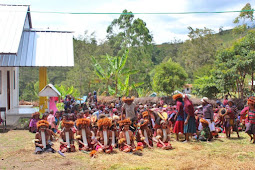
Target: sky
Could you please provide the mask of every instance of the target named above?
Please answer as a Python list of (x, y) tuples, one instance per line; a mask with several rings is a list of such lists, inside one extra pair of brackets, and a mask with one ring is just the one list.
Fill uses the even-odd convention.
[[(134, 13), (142, 13), (151, 12), (155, 13), (160, 12), (179, 12), (202, 11), (224, 11), (241, 10), (244, 5), (249, 2), (254, 9), (255, 5), (255, 1), (249, 0), (0, 0), (0, 4), (23, 4), (30, 5), (30, 11), (50, 11), (73, 12), (85, 12), (108, 13), (120, 13), (125, 9)], [(177, 15), (178, 14), (171, 15), (153, 15), (135, 14), (135, 18), (139, 18), (146, 22), (148, 28), (153, 36), (153, 42), (156, 44), (170, 42), (176, 39), (184, 40), (188, 39), (188, 31), (187, 27), (190, 26), (194, 28), (202, 28), (206, 27), (218, 32), (219, 27), (223, 26), (223, 30), (230, 29), (234, 27), (233, 21), (235, 17), (237, 17), (239, 13), (225, 13), (221, 14), (197, 14)], [(32, 12), (31, 15), (33, 28), (47, 29), (48, 28), (52, 30), (63, 30), (74, 31), (74, 36), (83, 35), (86, 30), (90, 34), (94, 32), (98, 41), (101, 42), (106, 40), (106, 30), (113, 20), (119, 17), (121, 15), (111, 15), (107, 14), (101, 15), (79, 15), (36, 13)]]

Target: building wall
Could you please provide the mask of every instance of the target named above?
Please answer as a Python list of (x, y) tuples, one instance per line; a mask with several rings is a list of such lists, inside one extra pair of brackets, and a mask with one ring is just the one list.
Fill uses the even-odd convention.
[[(18, 107), (19, 103), (19, 85), (18, 81), (19, 75), (18, 77), (19, 71), (19, 69), (14, 67), (0, 67), (1, 73), (1, 82), (2, 92), (0, 95), (0, 107), (6, 107), (7, 109), (7, 71), (10, 71), (10, 109), (12, 109)], [(15, 84), (15, 88), (14, 87)], [(15, 80), (15, 83), (14, 82)]]

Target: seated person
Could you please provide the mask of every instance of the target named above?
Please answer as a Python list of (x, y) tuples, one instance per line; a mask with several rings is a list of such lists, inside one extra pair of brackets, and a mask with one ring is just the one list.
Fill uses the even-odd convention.
[(74, 122), (72, 121), (62, 121), (62, 125), (63, 129), (60, 134), (60, 150), (62, 153), (69, 152), (75, 152), (74, 139), (74, 131), (73, 133), (72, 129), (74, 125)]
[(44, 152), (50, 152), (54, 153), (55, 151), (52, 147), (53, 144), (51, 143), (53, 134), (55, 134), (49, 128), (49, 124), (48, 122), (44, 120), (41, 120), (37, 122), (37, 127), (38, 131), (35, 136), (35, 152), (36, 154), (40, 154)]
[(77, 130), (77, 135), (76, 139), (78, 140), (79, 150), (88, 151), (93, 149), (92, 137), (92, 133), (90, 127), (90, 120), (86, 118), (80, 118), (82, 119), (77, 119), (76, 124), (77, 128), (78, 132)]
[(125, 119), (121, 121), (120, 120), (119, 125), (121, 129), (119, 136), (119, 146), (120, 150), (126, 152), (130, 152), (135, 151), (135, 143), (134, 145), (135, 138), (132, 131), (130, 130), (129, 130), (131, 123), (130, 119)]
[(111, 143), (112, 142), (111, 138), (112, 134), (110, 129), (111, 125), (111, 121), (108, 117), (104, 117), (104, 118), (99, 119), (97, 123), (98, 125), (97, 139), (98, 143), (96, 147), (96, 150), (99, 152), (111, 153), (113, 150)]
[(167, 123), (165, 120), (161, 120), (160, 123), (160, 128), (157, 129), (157, 137), (156, 135), (157, 143), (157, 147), (167, 150), (172, 149), (172, 147), (170, 143), (170, 139), (171, 135), (170, 129), (168, 128)]
[(200, 133), (199, 140), (202, 141), (209, 141), (210, 133), (209, 125), (208, 121), (202, 118), (201, 120), (200, 118), (200, 121), (202, 125), (202, 129)]

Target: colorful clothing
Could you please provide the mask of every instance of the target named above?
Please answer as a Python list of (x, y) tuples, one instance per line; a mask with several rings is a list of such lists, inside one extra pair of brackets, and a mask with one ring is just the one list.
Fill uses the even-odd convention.
[(184, 133), (196, 133), (196, 122), (195, 117), (190, 117), (188, 121), (188, 124), (184, 125), (184, 131), (183, 129)]
[(184, 106), (182, 102), (178, 101), (177, 101), (176, 105), (178, 105), (176, 107), (178, 112), (177, 121), (184, 121)]
[(208, 140), (210, 135), (210, 130), (208, 126), (206, 127), (204, 127), (201, 132), (199, 139), (199, 140), (204, 141)]
[(54, 116), (57, 110), (58, 112), (58, 109), (57, 109), (55, 101), (59, 100), (55, 97), (50, 97), (49, 104), (49, 110), (53, 110), (54, 113), (53, 114)]
[(249, 110), (248, 117), (249, 123), (254, 124), (255, 124), (255, 110), (251, 111), (253, 110)]
[(54, 129), (56, 127), (55, 122), (55, 116), (54, 118), (53, 114), (49, 114), (48, 118), (47, 116), (47, 122), (48, 120), (50, 127), (51, 125), (51, 129)]
[(181, 133), (179, 132), (184, 133), (183, 131), (184, 127), (184, 121), (176, 121), (173, 131), (173, 133)]
[[(162, 148), (163, 146), (159, 141), (157, 144), (157, 147)], [(166, 147), (170, 146), (172, 145), (167, 142), (164, 142), (164, 143)]]
[(30, 129), (31, 127), (31, 132), (36, 132), (37, 130), (37, 124), (38, 120), (36, 119), (31, 119), (29, 125)]

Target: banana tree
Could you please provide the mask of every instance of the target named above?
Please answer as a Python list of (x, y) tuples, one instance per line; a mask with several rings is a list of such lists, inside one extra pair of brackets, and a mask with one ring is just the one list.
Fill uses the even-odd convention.
[[(107, 70), (104, 70), (97, 60), (92, 56), (93, 68), (94, 66), (95, 73), (101, 81), (105, 83), (106, 89), (106, 93), (108, 93), (108, 86), (110, 83), (111, 78), (113, 74), (112, 68), (110, 67), (107, 68)], [(111, 65), (111, 63), (107, 64), (110, 65)], [(107, 57), (108, 59), (108, 54)]]
[(66, 87), (62, 85), (61, 86), (55, 85), (55, 87), (61, 94), (61, 98), (65, 98), (66, 95), (71, 95), (75, 97), (79, 97), (80, 95), (77, 89), (76, 90), (73, 86), (69, 87)]
[(115, 95), (119, 94), (118, 93), (118, 81), (120, 76), (133, 74), (137, 72), (136, 70), (132, 70), (125, 68), (124, 70), (124, 67), (126, 63), (128, 56), (129, 51), (127, 49), (126, 51), (120, 58), (119, 56), (115, 57), (106, 56), (109, 64), (110, 70), (111, 70), (114, 77), (115, 89)]
[(137, 88), (138, 87), (144, 84), (144, 82), (134, 83), (134, 81), (131, 85), (130, 83), (130, 74), (128, 74), (125, 79), (123, 83), (122, 82), (120, 78), (119, 78), (117, 82), (118, 82), (117, 86), (118, 92), (117, 92), (112, 88), (109, 86), (108, 87), (109, 93), (113, 95), (114, 94), (118, 96), (129, 96), (129, 94), (132, 90), (136, 90)]

